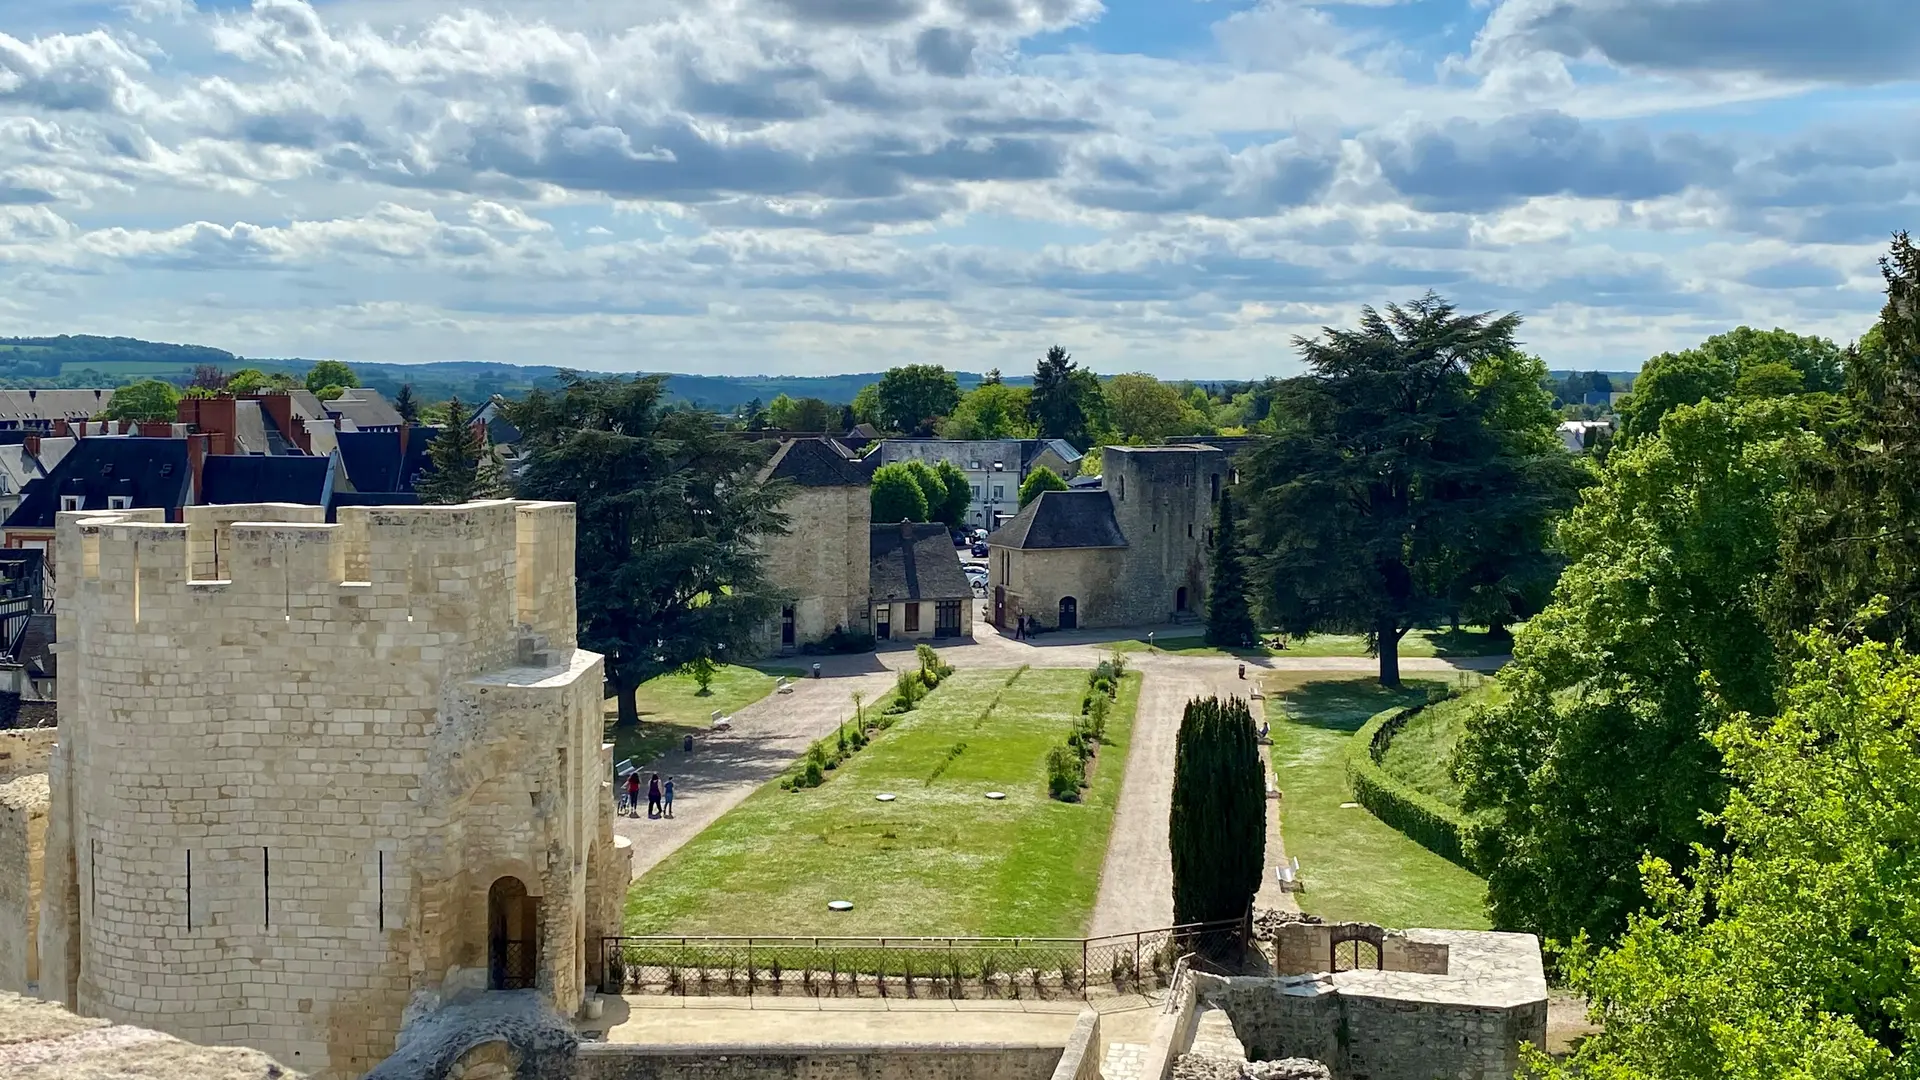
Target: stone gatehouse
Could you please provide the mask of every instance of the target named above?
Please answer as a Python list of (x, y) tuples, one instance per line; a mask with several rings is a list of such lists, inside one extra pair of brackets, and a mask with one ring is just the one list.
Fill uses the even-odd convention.
[(1066, 629), (1128, 627), (1197, 619), (1204, 611), (1215, 515), (1221, 490), (1232, 480), (1227, 454), (1212, 446), (1105, 447), (1100, 488), (1045, 492), (989, 537), (989, 620), (999, 627), (1010, 627), (1024, 614), (1043, 628)]
[(318, 506), (192, 507), (184, 524), (161, 524), (142, 511), (60, 513), (59, 736), (52, 755), (38, 954), (40, 992), (84, 1015), (139, 1024), (200, 1043), (250, 1045), (318, 1078), (357, 1077), (394, 1051), (402, 1023), (470, 992), (531, 987), (566, 1015), (577, 1008), (598, 956), (589, 943), (616, 931), (629, 869), (613, 836), (602, 733), (602, 657), (576, 648), (572, 505), (502, 501), (457, 506), (345, 508), (327, 525)]

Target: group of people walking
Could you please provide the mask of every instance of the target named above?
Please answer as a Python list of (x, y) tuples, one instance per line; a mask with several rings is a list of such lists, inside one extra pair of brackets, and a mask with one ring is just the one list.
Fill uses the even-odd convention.
[[(648, 818), (673, 818), (675, 779), (670, 775), (666, 777), (663, 784), (660, 774), (654, 772), (650, 777), (647, 794)], [(640, 771), (636, 770), (627, 775), (625, 782), (626, 790), (626, 807), (635, 817), (639, 814)]]

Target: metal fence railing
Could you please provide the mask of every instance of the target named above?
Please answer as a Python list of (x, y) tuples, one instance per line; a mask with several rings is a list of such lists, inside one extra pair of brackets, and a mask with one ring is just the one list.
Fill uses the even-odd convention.
[(914, 998), (1068, 998), (1158, 991), (1170, 985), (1181, 956), (1198, 953), (1228, 964), (1246, 948), (1244, 919), (1093, 938), (627, 936), (602, 939), (602, 992), (707, 995), (876, 996)]

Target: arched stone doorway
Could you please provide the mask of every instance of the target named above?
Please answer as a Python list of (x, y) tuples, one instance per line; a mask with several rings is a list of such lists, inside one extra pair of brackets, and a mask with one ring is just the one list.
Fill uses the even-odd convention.
[(488, 896), (489, 940), (489, 990), (531, 989), (535, 986), (538, 955), (538, 899), (530, 896), (523, 882), (514, 877), (502, 877), (491, 885)]
[(1189, 609), (1189, 598), (1188, 589), (1183, 586), (1177, 589), (1176, 596), (1176, 612), (1186, 613)]
[(1077, 599), (1070, 596), (1062, 598), (1059, 602), (1058, 619), (1057, 627), (1061, 630), (1073, 630), (1077, 628), (1078, 620)]

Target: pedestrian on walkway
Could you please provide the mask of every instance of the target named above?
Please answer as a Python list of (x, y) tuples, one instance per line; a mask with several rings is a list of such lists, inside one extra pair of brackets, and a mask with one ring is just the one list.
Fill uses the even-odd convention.
[(660, 817), (663, 796), (660, 776), (656, 773), (650, 776), (648, 796), (648, 817), (651, 819)]
[(663, 800), (664, 816), (671, 819), (674, 815), (673, 810), (675, 783), (673, 776), (668, 776), (663, 786)]
[(625, 782), (625, 786), (627, 797), (623, 813), (635, 817), (639, 815), (639, 798), (640, 782), (637, 769), (627, 775)]
[(1025, 615), (1020, 615), (1017, 620), (1016, 633), (1016, 640), (1025, 640), (1027, 635), (1027, 619)]

